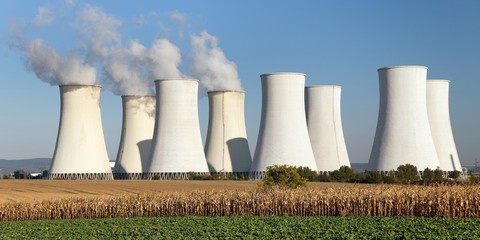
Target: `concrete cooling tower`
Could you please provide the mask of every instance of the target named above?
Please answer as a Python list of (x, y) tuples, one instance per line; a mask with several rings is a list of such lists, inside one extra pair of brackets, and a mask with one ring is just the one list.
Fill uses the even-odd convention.
[(117, 179), (142, 179), (142, 173), (148, 170), (147, 167), (152, 139), (155, 120), (155, 109), (156, 101), (155, 96), (137, 96), (130, 95), (126, 96), (122, 96), (123, 112), (123, 119), (121, 139), (114, 169), (114, 177)]
[(441, 169), (445, 171), (462, 171), (452, 131), (449, 110), (449, 85), (450, 81), (446, 80), (427, 80), (427, 107), (430, 127)]
[(313, 86), (305, 88), (306, 100), (306, 110), (307, 122), (310, 139), (318, 170), (319, 171), (333, 171), (338, 169), (342, 166), (350, 166), (350, 163), (344, 138), (341, 117), (340, 105), (341, 91), (341, 86), (324, 85), (322, 86)]
[(256, 179), (261, 179), (268, 166), (285, 164), (295, 166), (308, 167), (317, 172), (317, 168), (309, 137), (306, 121), (304, 92), (305, 74), (301, 73), (270, 73), (261, 75), (262, 89), (262, 111), (261, 120), (255, 153), (251, 169), (251, 178)]
[(418, 171), (422, 171), (426, 168), (435, 169), (439, 166), (439, 163), (431, 132), (427, 113), (426, 92), (426, 85), (427, 67), (419, 66), (397, 66), (393, 67), (380, 68), (378, 71), (379, 75), (380, 95), (380, 104), (377, 127), (374, 141), (369, 163), (369, 169), (373, 171), (383, 171), (396, 170), (399, 165), (410, 164), (416, 166)]
[(191, 79), (165, 79), (155, 81), (157, 102), (155, 123), (149, 169), (146, 177), (151, 178), (156, 175), (161, 179), (186, 179), (189, 172), (208, 175), (209, 171), (204, 153), (200, 130), (198, 114), (198, 81)]
[(113, 179), (108, 156), (104, 139), (101, 117), (100, 104), (100, 86), (72, 85), (64, 85), (60, 86), (61, 104), (61, 108), (59, 128), (55, 150), (49, 172), (49, 179)]
[(205, 152), (208, 165), (211, 172), (219, 172), (238, 176), (242, 175), (247, 176), (250, 170), (252, 160), (247, 139), (244, 112), (244, 104), (245, 92), (241, 91), (212, 91), (208, 93), (209, 99), (209, 121)]

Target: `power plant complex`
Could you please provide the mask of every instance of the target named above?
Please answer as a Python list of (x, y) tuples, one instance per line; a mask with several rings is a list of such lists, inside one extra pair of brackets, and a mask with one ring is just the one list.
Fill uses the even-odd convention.
[[(274, 165), (288, 165), (308, 168), (314, 171), (328, 173), (350, 164), (342, 126), (340, 101), (341, 87), (334, 85), (322, 85), (305, 87), (305, 74), (292, 72), (275, 72), (261, 75), (262, 99), (261, 119), (255, 152), (252, 160), (248, 143), (244, 112), (245, 92), (234, 90), (208, 91), (209, 107), (209, 119), (205, 147), (202, 142), (198, 109), (198, 80), (181, 78), (155, 80), (156, 96), (122, 95), (123, 115), (122, 132), (115, 165), (112, 173), (105, 145), (100, 110), (100, 87), (91, 85), (60, 85), (61, 104), (60, 119), (56, 145), (48, 177), (54, 179), (188, 179), (191, 173), (199, 175), (222, 174), (230, 176), (248, 176), (252, 179), (263, 179), (267, 167)], [(449, 109), (449, 80), (427, 80), (427, 68), (422, 66), (395, 66), (378, 69), (380, 98), (377, 127), (369, 161), (369, 171), (391, 171), (404, 164), (413, 164), (420, 172), (427, 168), (448, 171), (460, 171), (461, 167), (451, 127)]]

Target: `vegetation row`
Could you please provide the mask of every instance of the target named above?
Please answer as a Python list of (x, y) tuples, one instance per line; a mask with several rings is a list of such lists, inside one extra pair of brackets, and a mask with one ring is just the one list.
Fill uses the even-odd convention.
[(419, 218), (389, 217), (281, 217), (264, 216), (266, 217), (170, 217), (148, 218), (126, 218), (81, 220), (6, 222), (0, 223), (0, 239), (285, 239), (408, 239), (480, 239), (480, 231), (478, 231), (479, 219)]
[(89, 198), (78, 198), (54, 200), (35, 202), (11, 202), (0, 205), (0, 221), (21, 220), (56, 219), (129, 217), (160, 216), (333, 216), (411, 216), (465, 218), (480, 218), (480, 186), (476, 185), (430, 186), (405, 185), (353, 185), (349, 184), (344, 186), (336, 186), (324, 188), (308, 188), (284, 189), (275, 187), (271, 188), (259, 188), (250, 191), (218, 190), (192, 192), (188, 193), (184, 192), (145, 194)]

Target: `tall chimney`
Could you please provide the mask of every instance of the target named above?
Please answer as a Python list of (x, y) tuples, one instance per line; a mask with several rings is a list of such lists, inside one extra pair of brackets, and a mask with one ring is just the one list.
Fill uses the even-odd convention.
[(100, 86), (82, 85), (60, 85), (61, 106), (60, 121), (55, 150), (49, 172), (49, 179), (113, 179), (112, 173), (106, 148), (104, 138), (101, 118), (100, 103)]
[(207, 162), (209, 166), (210, 172), (215, 172), (230, 173), (238, 176), (241, 175), (248, 176), (250, 169), (252, 160), (247, 139), (244, 112), (244, 104), (245, 92), (241, 91), (212, 91), (208, 93), (209, 99), (209, 123), (205, 151)]
[(149, 167), (147, 178), (151, 178), (157, 176), (161, 179), (184, 179), (188, 178), (188, 173), (193, 172), (199, 174), (208, 175), (209, 171), (204, 153), (200, 130), (198, 114), (198, 80), (190, 79), (178, 78), (180, 79), (164, 79), (155, 81), (157, 102), (155, 123), (151, 153), (149, 160)]
[(395, 67), (378, 68), (380, 89), (380, 105), (376, 133), (369, 162), (369, 169), (375, 171), (383, 171), (396, 170), (400, 165), (409, 164), (416, 166), (418, 171), (422, 171), (426, 168), (435, 169), (439, 166), (439, 163), (434, 144), (431, 132), (427, 113), (426, 92), (426, 85), (427, 67), (419, 66), (395, 66)]
[(306, 110), (307, 122), (310, 139), (318, 170), (319, 171), (333, 171), (338, 169), (342, 166), (346, 166), (350, 167), (350, 163), (344, 138), (342, 124), (340, 107), (341, 91), (341, 87), (332, 85), (320, 85), (316, 86), (306, 87), (305, 91), (306, 97)]
[(289, 165), (301, 167), (308, 167), (312, 170), (317, 171), (317, 167), (309, 138), (306, 121), (304, 92), (305, 82), (305, 74), (301, 73), (296, 73), (278, 72), (280, 73), (261, 74), (262, 90), (262, 112), (258, 138), (251, 170), (251, 178), (255, 179), (259, 179), (263, 178), (266, 167), (274, 165)]
[(462, 171), (462, 170), (455, 143), (451, 126), (449, 110), (449, 88), (450, 80), (427, 80), (427, 107), (430, 127), (441, 169), (445, 171)]
[(148, 170), (148, 161), (152, 140), (155, 118), (155, 106), (156, 101), (155, 96), (141, 96), (128, 95), (122, 96), (123, 114), (122, 133), (117, 158), (114, 169), (114, 175), (116, 179), (142, 179), (142, 173)]

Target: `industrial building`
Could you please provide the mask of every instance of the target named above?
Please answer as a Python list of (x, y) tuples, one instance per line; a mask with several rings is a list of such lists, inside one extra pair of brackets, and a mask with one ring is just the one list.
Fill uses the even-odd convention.
[(177, 78), (175, 79), (167, 79), (155, 80), (157, 102), (154, 131), (148, 170), (145, 177), (148, 179), (154, 178), (165, 179), (187, 179), (189, 171), (197, 174), (208, 175), (209, 171), (204, 152), (199, 123), (198, 112), (198, 81), (193, 79)]
[(450, 80), (427, 80), (427, 108), (430, 127), (439, 162), (440, 169), (447, 171), (462, 171), (462, 169), (456, 147), (451, 125), (449, 109), (449, 90)]
[(60, 85), (61, 106), (59, 128), (55, 150), (49, 171), (49, 179), (113, 179), (113, 177), (105, 144), (102, 125), (100, 105), (100, 86), (84, 85)]
[(261, 74), (262, 94), (262, 111), (259, 131), (256, 148), (251, 168), (250, 178), (255, 179), (262, 179), (267, 167), (274, 165), (284, 165), (284, 164), (301, 167), (307, 167), (317, 172), (317, 168), (309, 137), (306, 120), (304, 91), (305, 85), (305, 74), (301, 73), (283, 72)]
[(122, 97), (123, 115), (121, 139), (113, 172), (115, 179), (142, 179), (143, 172), (147, 171), (148, 158), (149, 158), (155, 120), (155, 116), (156, 100), (155, 96), (141, 96), (127, 95)]
[(374, 171), (385, 171), (396, 170), (400, 165), (409, 164), (416, 166), (419, 171), (423, 171), (426, 168), (435, 169), (440, 166), (432, 135), (427, 112), (426, 82), (427, 74), (427, 67), (421, 66), (392, 66), (378, 69), (380, 92), (380, 102), (377, 126), (375, 137), (369, 161), (369, 170)]
[(248, 176), (251, 167), (252, 159), (248, 143), (245, 122), (244, 110), (245, 92), (241, 91), (208, 91), (209, 103), (209, 119), (207, 137), (205, 147), (205, 153), (210, 172), (214, 173), (218, 173)]
[(341, 95), (341, 87), (334, 85), (320, 85), (305, 87), (305, 97), (307, 124), (310, 140), (315, 158), (318, 171), (325, 172), (337, 170), (342, 166), (346, 166), (350, 167), (350, 163), (345, 142), (342, 125), (340, 105)]

